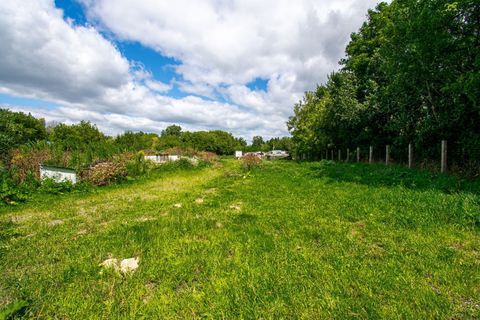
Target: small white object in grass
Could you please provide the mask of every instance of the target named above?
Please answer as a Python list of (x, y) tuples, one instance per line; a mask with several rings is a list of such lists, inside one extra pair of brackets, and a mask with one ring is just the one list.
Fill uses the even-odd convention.
[(119, 263), (119, 259), (115, 258), (110, 258), (104, 261), (100, 264), (100, 266), (106, 269), (111, 269), (117, 272), (119, 272), (125, 274), (133, 272), (139, 267), (139, 257), (135, 257), (133, 258), (124, 259)]
[(118, 259), (114, 258), (108, 258), (99, 265), (107, 269), (113, 269), (116, 271), (118, 271)]
[(195, 203), (200, 204), (204, 203), (204, 199), (203, 198), (199, 198), (195, 200)]
[(133, 257), (135, 258), (123, 259), (120, 264), (120, 268), (121, 272), (125, 274), (126, 273), (133, 272), (138, 268), (139, 264), (139, 258), (137, 257)]
[(181, 208), (182, 206), (182, 204), (181, 203), (177, 203), (173, 205), (175, 208)]
[(230, 205), (230, 209), (239, 210), (237, 211), (241, 210), (241, 207), (239, 205)]

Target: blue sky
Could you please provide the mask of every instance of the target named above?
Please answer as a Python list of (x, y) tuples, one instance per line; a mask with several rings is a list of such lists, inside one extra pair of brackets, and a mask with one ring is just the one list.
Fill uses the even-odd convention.
[(294, 2), (283, 0), (233, 0), (221, 2), (214, 0), (195, 1), (99, 0), (13, 0), (0, 2), (0, 40), (3, 44), (3, 58), (0, 62), (0, 104), (14, 110), (29, 112), (48, 121), (72, 123), (84, 120), (95, 122), (105, 133), (115, 135), (126, 130), (159, 132), (168, 125), (175, 123), (187, 130), (225, 130), (248, 139), (255, 135), (270, 137), (288, 135), (286, 124), (295, 103), (301, 99), (305, 91), (314, 89), (316, 84), (324, 81), (329, 73), (338, 68), (351, 32), (356, 31), (363, 21), (367, 10), (377, 3), (371, 0), (299, 0)]

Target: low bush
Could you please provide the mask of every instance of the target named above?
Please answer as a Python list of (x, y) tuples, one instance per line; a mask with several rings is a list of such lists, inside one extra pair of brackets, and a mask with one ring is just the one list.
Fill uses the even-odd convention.
[(172, 162), (174, 168), (179, 169), (190, 169), (196, 166), (197, 163), (198, 165), (198, 159), (197, 161), (193, 161), (187, 158), (180, 158), (179, 160)]
[(149, 172), (155, 165), (150, 161), (146, 161), (145, 158), (145, 154), (143, 151), (139, 151), (141, 152), (136, 153), (131, 159), (126, 161), (125, 165), (127, 173), (129, 177), (135, 177), (143, 175)]
[(218, 155), (212, 152), (208, 152), (207, 151), (203, 152), (198, 152), (197, 155), (198, 158), (209, 163), (213, 163), (217, 161), (218, 161), (219, 158)]
[(117, 161), (113, 162), (99, 162), (91, 166), (88, 170), (84, 172), (83, 177), (84, 180), (94, 185), (98, 186), (102, 186), (121, 181), (125, 179), (127, 175), (127, 171), (125, 163), (122, 161)]
[(1, 177), (0, 188), (0, 201), (2, 204), (13, 205), (17, 204), (18, 202), (22, 202), (27, 199), (27, 195), (23, 193), (21, 189), (10, 179), (7, 177)]
[(257, 156), (253, 154), (248, 154), (242, 157), (242, 167), (244, 171), (249, 171), (254, 168), (259, 166), (262, 162), (262, 160)]
[(25, 150), (17, 149), (12, 151), (10, 163), (10, 167), (12, 171), (12, 176), (16, 182), (20, 183), (24, 182), (27, 178), (29, 174), (33, 174), (39, 180), (39, 174), (40, 165), (51, 158), (50, 152), (46, 149), (29, 149)]
[(40, 191), (44, 193), (53, 194), (61, 194), (73, 191), (75, 187), (76, 186), (69, 181), (61, 182), (56, 182), (55, 180), (48, 178), (42, 180), (39, 190)]

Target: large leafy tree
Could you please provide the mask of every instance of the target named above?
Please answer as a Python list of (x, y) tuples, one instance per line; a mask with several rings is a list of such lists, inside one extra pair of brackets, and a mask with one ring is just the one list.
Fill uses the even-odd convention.
[(40, 140), (45, 139), (46, 135), (45, 122), (43, 119), (38, 119), (29, 114), (28, 115), (22, 112), (14, 112), (7, 109), (0, 109), (0, 154), (1, 160), (5, 161), (11, 149), (23, 144)]
[(393, 0), (391, 4), (382, 3), (368, 12), (367, 19), (358, 32), (352, 34), (350, 43), (346, 46), (346, 58), (341, 61), (344, 69), (331, 75), (325, 85), (318, 87), (325, 92), (323, 97), (318, 96), (319, 91), (306, 93), (304, 99), (294, 107), (294, 115), (288, 123), (297, 150), (304, 153), (316, 152), (318, 148), (345, 147), (354, 144), (360, 146), (371, 144), (379, 146), (392, 145), (395, 158), (404, 157), (408, 142), (416, 145), (416, 156), (424, 158), (438, 157), (440, 139), (449, 140), (450, 159), (459, 163), (480, 158), (480, 80), (480, 6), (477, 0)]
[(158, 143), (159, 139), (158, 135), (153, 133), (135, 132), (128, 131), (124, 133), (119, 135), (115, 139), (115, 143), (123, 150), (130, 151), (147, 150), (151, 150), (155, 149)]
[(53, 128), (50, 134), (51, 141), (62, 146), (66, 150), (82, 150), (88, 148), (88, 146), (98, 143), (105, 142), (107, 138), (96, 126), (88, 121), (81, 121), (81, 123), (69, 125), (61, 123)]

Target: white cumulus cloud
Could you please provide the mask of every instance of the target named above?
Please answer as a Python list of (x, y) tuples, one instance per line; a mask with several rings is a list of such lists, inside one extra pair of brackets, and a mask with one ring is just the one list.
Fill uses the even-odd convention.
[[(63, 19), (63, 12), (55, 7), (53, 0), (12, 0), (0, 2), (0, 40), (2, 44), (2, 58), (0, 62), (0, 93), (49, 101), (59, 106), (50, 110), (17, 106), (10, 107), (28, 111), (55, 121), (77, 121), (84, 119), (97, 123), (99, 127), (112, 134), (127, 130), (161, 131), (166, 124), (177, 123), (190, 130), (223, 129), (248, 138), (258, 134), (268, 137), (287, 134), (285, 123), (292, 110), (293, 104), (300, 99), (304, 91), (312, 89), (337, 67), (350, 34), (360, 26), (368, 9), (377, 3), (372, 0), (342, 0), (338, 1), (312, 0), (230, 0), (177, 1), (125, 0), (80, 0), (85, 8), (90, 25), (79, 26)], [(124, 40), (138, 42), (180, 62), (175, 68), (180, 77), (167, 83), (156, 80), (149, 71), (124, 57), (112, 42)], [(266, 90), (252, 90), (246, 85), (258, 78), (268, 79)], [(195, 95), (182, 98), (174, 98), (167, 95), (173, 87)], [(99, 30), (104, 31), (112, 37), (107, 39)]]

